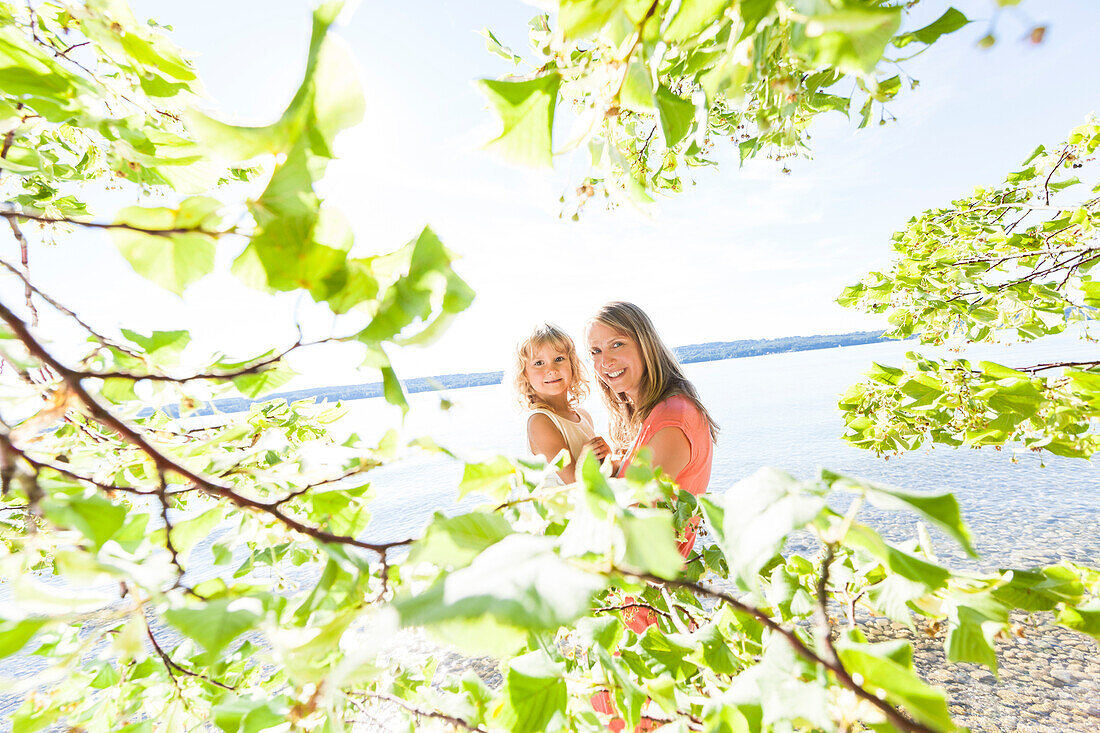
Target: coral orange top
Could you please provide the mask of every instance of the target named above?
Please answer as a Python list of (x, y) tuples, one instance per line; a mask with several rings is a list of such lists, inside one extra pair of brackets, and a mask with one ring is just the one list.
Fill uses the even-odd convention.
[[(678, 427), (688, 439), (690, 450), (688, 463), (674, 479), (681, 488), (696, 496), (705, 493), (709, 483), (712, 462), (713, 444), (708, 423), (692, 402), (683, 396), (676, 395), (658, 403), (644, 421), (636, 438), (620, 468), (618, 476), (622, 477), (639, 449), (647, 444), (658, 431), (667, 427)], [(625, 609), (619, 616), (627, 627), (640, 634), (649, 626), (657, 622), (655, 614), (647, 608), (638, 607)], [(685, 559), (690, 556), (697, 536), (699, 517), (695, 516), (687, 525), (678, 539), (678, 550)], [(627, 595), (626, 604), (634, 603), (634, 598)]]
[(669, 427), (679, 428), (688, 440), (690, 450), (688, 463), (674, 479), (681, 488), (696, 496), (703, 494), (708, 487), (711, 470), (713, 447), (709, 426), (706, 420), (692, 402), (684, 396), (674, 395), (657, 404), (642, 424), (638, 434), (620, 468), (618, 475), (623, 476), (639, 449), (647, 444), (659, 430)]

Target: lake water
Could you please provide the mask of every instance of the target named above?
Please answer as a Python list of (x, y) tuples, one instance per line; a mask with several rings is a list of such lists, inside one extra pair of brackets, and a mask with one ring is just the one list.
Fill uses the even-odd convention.
[[(903, 367), (905, 352), (916, 348), (915, 342), (887, 343), (780, 354), (686, 365), (686, 372), (721, 428), (709, 491), (721, 491), (763, 466), (777, 467), (804, 478), (822, 467), (915, 490), (955, 492), (972, 527), (984, 567), (1065, 559), (1100, 564), (1100, 535), (1094, 528), (1100, 513), (1100, 474), (1091, 462), (1021, 452), (1013, 464), (1011, 450), (926, 448), (886, 460), (842, 441), (844, 426), (836, 405), (839, 395), (876, 361)], [(509, 391), (502, 385), (444, 392), (453, 407), (443, 411), (438, 393), (413, 395), (406, 430), (411, 435), (428, 435), (465, 458), (475, 459), (497, 454), (523, 455), (526, 451), (524, 415), (512, 406)], [(380, 496), (373, 505), (375, 519), (368, 533), (372, 539), (393, 539), (417, 534), (435, 510), (456, 511), (454, 496), (462, 465), (437, 456), (419, 456), (372, 474)], [(1009, 365), (1096, 358), (1100, 347), (1065, 336), (1025, 345), (985, 346), (967, 351), (967, 358), (992, 360)], [(350, 427), (368, 435), (394, 423), (395, 411), (376, 399), (348, 403)], [(872, 514), (869, 520), (895, 539), (913, 535), (914, 519)], [(598, 431), (606, 427), (606, 416), (597, 399), (590, 398), (587, 407), (593, 414)], [(959, 559), (963, 558), (945, 539), (936, 550)]]

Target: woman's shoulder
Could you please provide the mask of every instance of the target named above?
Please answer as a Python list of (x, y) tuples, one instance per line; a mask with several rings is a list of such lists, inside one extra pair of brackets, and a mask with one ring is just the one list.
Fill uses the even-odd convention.
[(660, 419), (694, 417), (700, 414), (698, 409), (694, 403), (688, 398), (681, 394), (675, 394), (666, 398), (653, 407), (650, 416)]

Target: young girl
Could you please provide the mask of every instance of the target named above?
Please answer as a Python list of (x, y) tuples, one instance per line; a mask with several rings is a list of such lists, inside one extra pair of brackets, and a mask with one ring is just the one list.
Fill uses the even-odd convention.
[(576, 471), (582, 451), (587, 447), (601, 461), (610, 453), (609, 445), (601, 438), (596, 436), (591, 417), (578, 405), (587, 395), (587, 378), (572, 340), (562, 329), (550, 324), (543, 324), (536, 328), (531, 335), (517, 346), (513, 374), (513, 383), (518, 401), (529, 413), (527, 423), (528, 446), (532, 453), (551, 461), (564, 449), (569, 453), (569, 461), (557, 474), (564, 483), (576, 481)]

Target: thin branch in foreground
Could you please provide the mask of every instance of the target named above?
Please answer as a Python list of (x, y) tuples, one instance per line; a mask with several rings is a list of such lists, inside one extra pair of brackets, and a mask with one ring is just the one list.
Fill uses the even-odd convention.
[(843, 665), (836, 651), (832, 638), (832, 630), (827, 613), (828, 586), (830, 567), (835, 555), (835, 547), (834, 543), (828, 543), (822, 562), (822, 570), (817, 582), (814, 618), (814, 624), (819, 644), (824, 652), (826, 661), (835, 664), (838, 668), (843, 669)]
[[(4, 260), (0, 258), (0, 266), (21, 279), (24, 283), (25, 287), (38, 296), (59, 312), (75, 321), (78, 325), (102, 344), (116, 349), (139, 359), (142, 355), (127, 346), (100, 334), (71, 310), (67, 308), (32, 284), (26, 275)], [(16, 226), (14, 219), (8, 219), (12, 226)]]
[(76, 399), (85, 406), (91, 417), (101, 424), (119, 434), (122, 439), (142, 451), (154, 464), (157, 470), (178, 475), (210, 495), (225, 499), (240, 508), (251, 509), (269, 515), (291, 529), (311, 537), (316, 541), (353, 546), (380, 554), (396, 547), (408, 545), (414, 542), (413, 538), (381, 543), (366, 542), (350, 536), (336, 534), (324, 529), (304, 523), (268, 503), (239, 494), (231, 488), (221, 485), (175, 461), (157, 449), (137, 430), (113, 414), (91, 396), (82, 383), (82, 373), (67, 367), (45, 350), (29, 331), (26, 324), (0, 302), (0, 319), (8, 324), (16, 338), (23, 342), (29, 353), (53, 369), (67, 385)]
[(842, 666), (832, 664), (817, 654), (803, 643), (794, 632), (781, 626), (760, 609), (742, 602), (728, 594), (710, 589), (696, 583), (665, 579), (651, 574), (634, 572), (614, 567), (611, 571), (626, 577), (632, 577), (658, 585), (680, 588), (727, 603), (736, 610), (753, 617), (770, 630), (783, 636), (797, 654), (810, 662), (821, 666), (833, 673), (841, 684), (880, 710), (894, 727), (909, 733), (938, 733), (934, 729), (912, 720), (902, 714), (897, 708), (858, 685)]
[(106, 493), (120, 492), (143, 496), (155, 496), (157, 491), (146, 491), (132, 487), (103, 483), (86, 476), (81, 475), (54, 463), (43, 461), (29, 456), (26, 451), (16, 446), (11, 442), (9, 434), (5, 432), (0, 432), (0, 447), (5, 451), (9, 451), (17, 455), (29, 464), (36, 470), (48, 469), (75, 481), (88, 484)]
[(223, 689), (231, 691), (236, 690), (237, 688), (185, 668), (176, 663), (160, 645), (154, 635), (146, 618), (145, 623), (148, 637), (156, 653), (163, 663), (175, 687), (179, 690), (179, 686), (175, 673), (197, 678)]
[(161, 506), (161, 515), (165, 530), (165, 547), (169, 551), (172, 563), (176, 568), (177, 576), (174, 588), (181, 587), (185, 571), (181, 563), (177, 549), (173, 543), (171, 534), (173, 527), (169, 517), (169, 500), (167, 494), (167, 484), (165, 475), (163, 470), (158, 468), (157, 474), (158, 480), (158, 487), (155, 493)]
[(26, 219), (44, 224), (66, 224), (88, 228), (104, 230), (125, 230), (155, 236), (167, 237), (179, 234), (200, 234), (214, 238), (238, 233), (235, 228), (219, 231), (211, 231), (196, 227), (150, 228), (118, 222), (103, 222), (87, 221), (65, 217), (51, 217), (23, 210), (14, 211), (10, 210), (0, 210), (0, 215), (10, 220)]
[(617, 611), (641, 608), (647, 609), (655, 613), (670, 619), (672, 618), (671, 614), (648, 604), (642, 603), (629, 603), (620, 605), (600, 607), (593, 609), (593, 613), (608, 613)]
[(1085, 361), (1081, 362), (1062, 362), (1041, 364), (1025, 367), (1018, 368), (1017, 371), (1033, 374), (1042, 371), (1060, 368), (1088, 369), (1100, 367), (1100, 361)]
[[(20, 257), (24, 273), (29, 273), (29, 253), (28, 240), (15, 219), (9, 217), (8, 222), (13, 233), (20, 247)], [(35, 308), (32, 297), (33, 291), (28, 278), (26, 276), (22, 276), (24, 284), (25, 302), (32, 316), (31, 321), (32, 326), (38, 326), (38, 314)]]
[[(418, 716), (428, 717), (444, 721), (464, 730), (480, 733), (486, 733), (485, 729), (456, 716), (449, 715), (440, 711), (421, 709), (398, 697), (384, 693), (366, 692), (360, 692), (355, 693), (363, 697), (388, 702)], [(362, 712), (367, 713), (364, 709), (358, 706), (364, 705), (361, 701), (349, 696), (349, 701), (356, 705)]]

